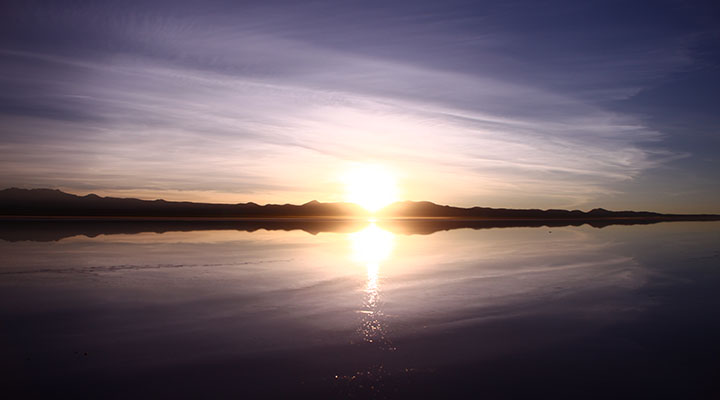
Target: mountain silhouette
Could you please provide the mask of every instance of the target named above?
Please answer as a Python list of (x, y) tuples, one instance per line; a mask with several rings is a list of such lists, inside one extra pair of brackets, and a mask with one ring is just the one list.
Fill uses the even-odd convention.
[(0, 191), (0, 216), (37, 216), (128, 217), (196, 217), (219, 218), (254, 217), (262, 218), (289, 217), (336, 217), (365, 216), (369, 213), (360, 206), (350, 203), (323, 203), (312, 201), (302, 205), (278, 204), (259, 205), (255, 203), (225, 204), (141, 200), (132, 198), (101, 197), (94, 194), (79, 196), (52, 189), (25, 189), (11, 188)]
[(582, 219), (627, 218), (656, 218), (678, 216), (673, 215), (642, 211), (609, 211), (598, 207), (588, 212), (577, 210), (572, 211), (559, 209), (542, 210), (538, 209), (515, 209), (479, 207), (463, 208), (437, 204), (425, 201), (416, 202), (410, 201), (405, 201), (392, 204), (381, 210), (377, 215), (387, 217), (414, 217), (418, 218), (429, 217), (488, 219), (529, 220), (540, 219), (544, 220), (563, 219)]
[[(322, 203), (314, 200), (302, 205), (259, 205), (255, 203), (223, 204), (139, 200), (98, 196), (94, 194), (79, 196), (52, 189), (12, 189), (0, 190), (0, 239), (8, 241), (54, 241), (77, 235), (92, 237), (102, 234), (131, 234), (143, 232), (156, 232), (210, 230), (222, 230), (253, 231), (261, 229), (270, 230), (300, 230), (313, 234), (325, 232), (345, 233), (359, 231), (369, 225), (370, 213), (358, 205), (347, 203)], [(406, 235), (419, 234), (423, 235), (453, 229), (480, 229), (522, 227), (552, 227), (589, 225), (596, 228), (612, 225), (650, 224), (668, 221), (720, 220), (719, 215), (671, 215), (648, 212), (610, 211), (598, 208), (590, 211), (497, 209), (480, 207), (464, 208), (439, 205), (427, 201), (419, 202), (406, 201), (392, 204), (375, 214), (378, 226), (393, 233)]]
[[(195, 218), (254, 218), (321, 217), (342, 218), (372, 216), (368, 211), (356, 204), (343, 202), (323, 203), (314, 200), (301, 205), (283, 204), (260, 205), (253, 203), (226, 204), (179, 202), (160, 200), (144, 200), (128, 198), (103, 197), (93, 194), (79, 196), (52, 189), (25, 189), (12, 188), (0, 190), (0, 217), (54, 217)], [(676, 220), (719, 220), (720, 215), (688, 215), (664, 214), (642, 211), (610, 211), (600, 208), (586, 212), (578, 210), (556, 210), (490, 208), (482, 207), (463, 208), (441, 205), (426, 201), (405, 201), (392, 204), (378, 211), (375, 216), (379, 218), (402, 218), (406, 219), (431, 218), (478, 220), (535, 221), (550, 221), (561, 220), (584, 221), (631, 219), (653, 221)]]

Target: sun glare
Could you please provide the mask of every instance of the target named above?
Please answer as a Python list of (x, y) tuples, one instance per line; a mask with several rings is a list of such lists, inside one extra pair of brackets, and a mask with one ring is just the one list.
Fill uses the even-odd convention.
[(372, 212), (374, 212), (396, 201), (398, 192), (395, 178), (391, 171), (377, 165), (363, 165), (354, 168), (345, 175), (343, 179), (346, 189), (346, 201), (355, 203), (363, 207)]
[(394, 245), (394, 234), (378, 227), (373, 221), (363, 230), (349, 235), (352, 245), (352, 257), (355, 261), (365, 265), (370, 269), (376, 269), (379, 264), (391, 255)]

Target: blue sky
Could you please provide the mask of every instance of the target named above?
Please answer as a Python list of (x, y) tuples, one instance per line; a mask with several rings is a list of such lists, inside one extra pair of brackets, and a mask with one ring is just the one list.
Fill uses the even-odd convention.
[(401, 198), (450, 204), (516, 207), (644, 209), (673, 212), (720, 212), (720, 101), (720, 8), (712, 2), (426, 1), (196, 2), (36, 2), (3, 2), (0, 34), (0, 186), (53, 187), (79, 193), (211, 201), (300, 203), (313, 199), (328, 201), (342, 200), (341, 173), (359, 164), (380, 164), (397, 175)]

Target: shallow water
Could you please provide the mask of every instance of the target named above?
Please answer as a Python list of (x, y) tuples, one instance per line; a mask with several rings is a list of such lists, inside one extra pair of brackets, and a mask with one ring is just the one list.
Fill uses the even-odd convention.
[(720, 393), (720, 222), (677, 222), (648, 225), (594, 227), (584, 226), (475, 229), (453, 229), (436, 232), (381, 222), (354, 221), (327, 231), (214, 229), (149, 232), (143, 227), (118, 234), (116, 229), (92, 229), (92, 235), (37, 233), (0, 239), (0, 360), (7, 389), (16, 397), (153, 398), (161, 397), (266, 398), (288, 397), (337, 398), (522, 398), (526, 397), (583, 398), (716, 398)]

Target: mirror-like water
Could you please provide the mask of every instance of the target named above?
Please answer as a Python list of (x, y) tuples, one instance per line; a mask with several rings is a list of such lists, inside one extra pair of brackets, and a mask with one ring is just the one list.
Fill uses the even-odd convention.
[(11, 394), (23, 397), (41, 397), (59, 393), (81, 397), (154, 398), (158, 396), (197, 397), (432, 398), (488, 397), (511, 398), (535, 396), (578, 398), (630, 397), (707, 398), (720, 394), (717, 338), (720, 333), (720, 222), (707, 222), (603, 227), (577, 226), (439, 230), (392, 226), (382, 222), (352, 222), (332, 228), (281, 231), (214, 229), (126, 233), (69, 234), (67, 226), (32, 234), (8, 233), (0, 243), (0, 362)]

